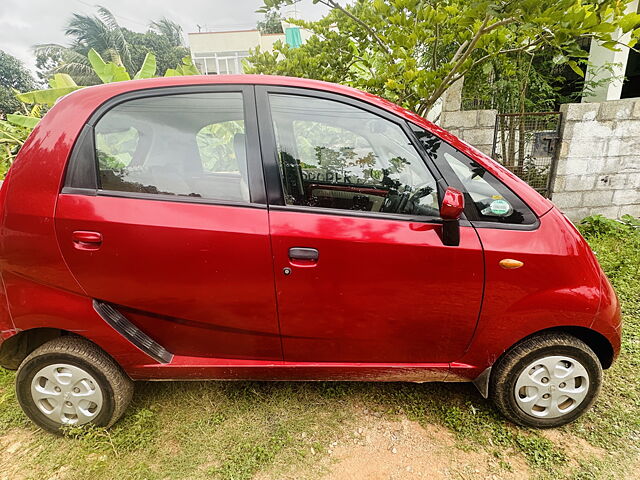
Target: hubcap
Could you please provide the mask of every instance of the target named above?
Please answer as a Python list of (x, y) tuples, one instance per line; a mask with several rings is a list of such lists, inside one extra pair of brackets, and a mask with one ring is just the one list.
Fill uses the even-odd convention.
[(39, 410), (50, 419), (62, 425), (82, 425), (94, 420), (100, 412), (103, 405), (103, 394), (96, 380), (86, 371), (76, 366), (65, 364), (54, 364), (45, 367), (38, 371), (32, 380), (31, 389), (32, 399)]
[(518, 378), (515, 387), (515, 398), (518, 405), (526, 414), (540, 418), (556, 418), (567, 414), (579, 406), (585, 400), (589, 387), (589, 375), (585, 368), (575, 359), (563, 356), (548, 356), (535, 361), (525, 368)]

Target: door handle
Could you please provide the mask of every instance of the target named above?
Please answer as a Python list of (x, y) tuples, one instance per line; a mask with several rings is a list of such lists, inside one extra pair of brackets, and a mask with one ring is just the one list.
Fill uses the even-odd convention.
[(299, 247), (289, 248), (289, 260), (296, 260), (317, 261), (319, 257), (319, 253), (318, 249), (310, 248)]
[(74, 231), (72, 234), (72, 240), (74, 244), (74, 247), (80, 250), (95, 250), (99, 249), (102, 243), (102, 234), (98, 232), (90, 231)]

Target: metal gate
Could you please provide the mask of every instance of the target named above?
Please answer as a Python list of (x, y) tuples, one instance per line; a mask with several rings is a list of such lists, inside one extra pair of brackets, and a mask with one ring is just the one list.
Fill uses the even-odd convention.
[(496, 118), (493, 146), (492, 157), (514, 173), (546, 197), (550, 196), (552, 178), (555, 172), (560, 134), (561, 120), (561, 112), (536, 112), (532, 113), (498, 114)]

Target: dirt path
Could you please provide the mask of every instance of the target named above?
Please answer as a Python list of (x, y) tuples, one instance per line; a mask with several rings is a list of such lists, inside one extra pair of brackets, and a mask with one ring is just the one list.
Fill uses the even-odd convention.
[(378, 419), (374, 421), (366, 421), (351, 434), (351, 438), (346, 438), (339, 442), (334, 442), (330, 455), (333, 461), (329, 467), (329, 473), (322, 478), (329, 480), (339, 480), (357, 478), (365, 478), (373, 480), (416, 479), (426, 479), (515, 478), (521, 479), (529, 476), (528, 468), (523, 461), (510, 461), (512, 472), (507, 472), (499, 467), (497, 460), (486, 451), (463, 451), (457, 448), (453, 436), (445, 428), (429, 425), (425, 428), (419, 424), (405, 419), (397, 422)]

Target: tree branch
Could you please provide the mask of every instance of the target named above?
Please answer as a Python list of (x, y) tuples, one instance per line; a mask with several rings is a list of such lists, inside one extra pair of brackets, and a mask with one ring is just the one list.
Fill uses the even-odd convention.
[(338, 10), (347, 16), (358, 24), (366, 30), (373, 39), (377, 42), (387, 55), (391, 55), (391, 51), (389, 48), (381, 39), (369, 25), (351, 13), (334, 0), (320, 0), (319, 2), (330, 8)]

